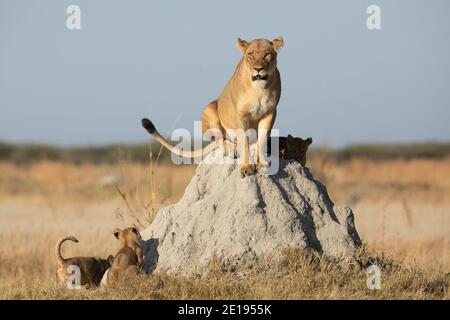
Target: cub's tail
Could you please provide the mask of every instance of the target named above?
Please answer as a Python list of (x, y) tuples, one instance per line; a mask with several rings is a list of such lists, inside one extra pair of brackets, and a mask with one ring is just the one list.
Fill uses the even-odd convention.
[(79, 242), (78, 239), (73, 236), (67, 236), (69, 237), (64, 237), (59, 240), (58, 241), (55, 246), (55, 256), (58, 264), (61, 265), (63, 264), (65, 260), (62, 256), (60, 251), (62, 243), (66, 241), (66, 240), (70, 240), (77, 243)]

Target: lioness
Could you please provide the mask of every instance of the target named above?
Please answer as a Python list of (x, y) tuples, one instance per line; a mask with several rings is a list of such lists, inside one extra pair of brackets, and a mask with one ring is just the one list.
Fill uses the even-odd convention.
[[(160, 143), (179, 156), (193, 158), (201, 156), (219, 147), (226, 151), (227, 147), (225, 139), (238, 140), (239, 153), (242, 159), (240, 170), (242, 177), (253, 174), (256, 170), (270, 166), (264, 156), (264, 152), (268, 134), (272, 128), (276, 117), (276, 109), (280, 98), (281, 90), (280, 74), (277, 68), (277, 55), (284, 43), (283, 38), (279, 37), (271, 41), (266, 39), (256, 39), (249, 42), (238, 38), (237, 45), (243, 55), (233, 75), (225, 87), (218, 99), (207, 105), (202, 114), (202, 131), (214, 141), (200, 150), (192, 151), (184, 151), (173, 146), (159, 134), (151, 121), (147, 119), (142, 119), (142, 124), (146, 130), (156, 138)], [(257, 131), (256, 154), (256, 166), (250, 162), (249, 151), (249, 139), (246, 133), (249, 128)]]

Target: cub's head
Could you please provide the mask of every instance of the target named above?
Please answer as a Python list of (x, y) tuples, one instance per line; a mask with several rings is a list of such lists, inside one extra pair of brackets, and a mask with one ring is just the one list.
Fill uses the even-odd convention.
[(116, 228), (113, 235), (123, 243), (135, 243), (139, 244), (142, 239), (140, 234), (137, 228), (133, 227), (129, 227), (122, 230), (118, 228)]
[(288, 134), (287, 141), (286, 150), (284, 151), (283, 158), (286, 159), (293, 159), (299, 162), (304, 166), (306, 165), (306, 153), (309, 147), (312, 143), (312, 138), (302, 139), (303, 138), (294, 137)]
[(240, 38), (237, 39), (237, 45), (243, 54), (243, 65), (250, 75), (252, 81), (267, 81), (275, 71), (277, 66), (277, 55), (279, 51), (283, 46), (284, 42), (282, 37), (279, 37), (271, 41), (266, 39), (255, 39), (249, 42), (245, 41)]

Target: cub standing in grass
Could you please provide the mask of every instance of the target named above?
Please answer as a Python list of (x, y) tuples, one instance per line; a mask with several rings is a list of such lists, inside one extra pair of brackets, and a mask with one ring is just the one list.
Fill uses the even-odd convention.
[[(281, 92), (281, 84), (280, 73), (277, 67), (277, 54), (284, 44), (283, 38), (279, 37), (271, 41), (266, 39), (255, 39), (249, 42), (238, 38), (237, 45), (243, 55), (233, 75), (225, 87), (218, 99), (206, 106), (202, 115), (202, 132), (210, 135), (213, 142), (199, 150), (193, 151), (181, 150), (171, 145), (165, 138), (160, 135), (151, 121), (144, 118), (141, 123), (147, 131), (155, 137), (158, 141), (172, 152), (183, 157), (194, 158), (199, 157), (219, 147), (225, 152), (227, 148), (226, 139), (231, 139), (232, 143), (237, 139), (239, 143), (239, 153), (243, 161), (240, 166), (240, 172), (243, 177), (253, 174), (257, 170), (265, 168), (269, 165), (264, 155), (264, 151), (268, 135), (274, 124)], [(256, 156), (256, 165), (250, 162), (249, 139), (247, 132), (250, 128), (257, 131)]]
[(72, 236), (62, 238), (56, 243), (55, 250), (55, 256), (58, 264), (57, 271), (59, 279), (63, 282), (67, 282), (70, 275), (67, 272), (67, 268), (72, 265), (76, 266), (80, 268), (80, 286), (98, 286), (106, 270), (111, 267), (114, 258), (111, 254), (106, 260), (99, 257), (75, 257), (66, 259), (61, 256), (61, 244), (68, 240), (78, 243), (78, 239)]

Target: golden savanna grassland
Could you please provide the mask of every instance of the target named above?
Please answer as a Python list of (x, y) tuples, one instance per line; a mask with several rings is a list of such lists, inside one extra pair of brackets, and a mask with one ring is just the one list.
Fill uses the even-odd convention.
[(77, 244), (69, 242), (63, 246), (63, 256), (96, 255), (105, 256), (116, 251), (118, 243), (112, 234), (114, 228), (126, 226), (133, 223), (142, 228), (149, 224), (160, 207), (178, 201), (195, 170), (195, 165), (175, 166), (167, 162), (146, 164), (122, 160), (112, 164), (73, 164), (61, 161), (41, 161), (25, 165), (18, 165), (11, 162), (0, 162), (0, 299), (65, 299), (69, 298), (96, 299), (176, 299), (198, 298), (228, 299), (232, 298), (277, 299), (317, 298), (446, 299), (450, 297), (448, 287), (450, 268), (450, 159), (371, 160), (354, 158), (340, 163), (318, 155), (307, 161), (314, 176), (326, 185), (329, 193), (335, 203), (346, 203), (354, 209), (356, 225), (365, 246), (359, 257), (361, 263), (376, 262), (382, 267), (382, 289), (372, 291), (367, 289), (364, 268), (352, 267), (344, 268), (313, 253), (294, 250), (282, 252), (279, 259), (263, 261), (253, 267), (253, 273), (243, 278), (221, 269), (220, 265), (212, 264), (210, 273), (206, 278), (168, 276), (163, 274), (143, 275), (122, 288), (69, 290), (57, 282), (53, 252), (55, 242), (62, 236), (74, 235), (81, 241)]

